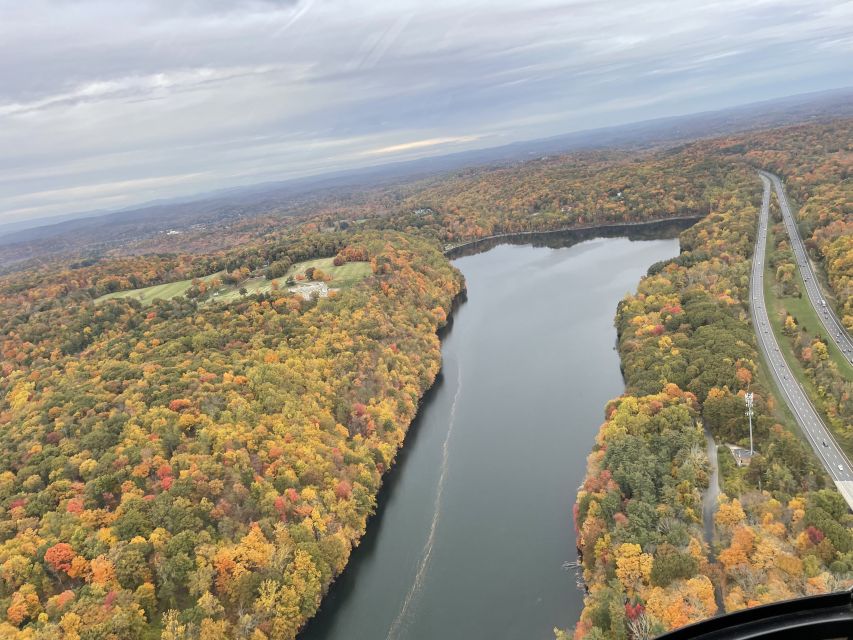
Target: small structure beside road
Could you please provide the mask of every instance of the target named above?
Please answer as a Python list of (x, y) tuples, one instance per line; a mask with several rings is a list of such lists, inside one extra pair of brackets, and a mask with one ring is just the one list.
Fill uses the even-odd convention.
[(730, 450), (734, 458), (737, 467), (749, 466), (751, 462), (754, 452), (736, 445), (726, 444), (726, 445)]

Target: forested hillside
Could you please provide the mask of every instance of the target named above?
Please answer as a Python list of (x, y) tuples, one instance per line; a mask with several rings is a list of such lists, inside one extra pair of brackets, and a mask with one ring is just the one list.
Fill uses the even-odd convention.
[[(463, 281), (436, 249), (414, 238), (388, 233), (353, 236), (349, 244), (370, 260), (373, 276), (331, 299), (306, 301), (285, 292), (248, 298), (234, 305), (201, 304), (182, 298), (144, 308), (132, 301), (113, 300), (101, 305), (67, 296), (54, 305), (23, 304), (18, 315), (6, 318), (2, 346), (0, 492), (2, 499), (0, 566), (4, 638), (139, 638), (158, 626), (165, 611), (165, 638), (290, 637), (315, 610), (330, 581), (342, 570), (364, 530), (383, 473), (393, 461), (422, 396), (440, 369), (437, 334)], [(29, 293), (47, 297), (47, 287), (73, 285), (59, 281)], [(14, 299), (15, 283), (5, 282), (4, 297)]]

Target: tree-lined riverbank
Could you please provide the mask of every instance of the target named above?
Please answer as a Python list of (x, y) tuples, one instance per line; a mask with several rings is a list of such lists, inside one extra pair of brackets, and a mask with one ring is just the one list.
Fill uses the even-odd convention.
[(563, 569), (563, 562), (575, 560), (575, 540), (565, 488), (581, 481), (587, 453), (602, 417), (601, 406), (623, 391), (611, 314), (624, 292), (632, 290), (649, 265), (678, 253), (677, 240), (630, 241), (622, 238), (594, 240), (556, 249), (506, 245), (453, 262), (466, 276), (468, 298), (453, 315), (452, 328), (443, 340), (443, 380), (425, 404), (382, 491), (377, 515), (370, 521), (366, 537), (301, 638), (332, 640), (355, 637), (424, 640), (435, 638), (551, 638), (554, 625), (571, 625), (579, 614), (583, 599), (574, 574)]

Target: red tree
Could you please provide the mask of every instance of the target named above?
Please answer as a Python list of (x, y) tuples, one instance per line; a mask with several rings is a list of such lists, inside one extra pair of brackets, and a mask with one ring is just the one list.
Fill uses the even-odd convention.
[(67, 573), (71, 566), (71, 562), (76, 555), (71, 545), (64, 543), (58, 543), (48, 549), (45, 555), (45, 560), (52, 569), (57, 572), (61, 571)]

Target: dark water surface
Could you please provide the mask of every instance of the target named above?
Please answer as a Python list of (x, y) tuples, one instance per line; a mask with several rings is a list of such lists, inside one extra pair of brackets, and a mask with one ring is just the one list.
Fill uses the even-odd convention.
[(428, 397), (379, 496), (379, 508), (363, 541), (300, 640), (552, 640), (554, 627), (573, 627), (583, 603), (574, 573), (563, 570), (562, 563), (576, 559), (571, 507), (607, 401), (623, 392), (613, 319), (617, 304), (653, 263), (678, 255), (678, 239), (632, 241), (626, 238), (600, 238), (561, 248), (504, 245), (453, 261), (466, 277), (469, 297), (455, 312), (452, 327), (443, 339), (443, 374)]

